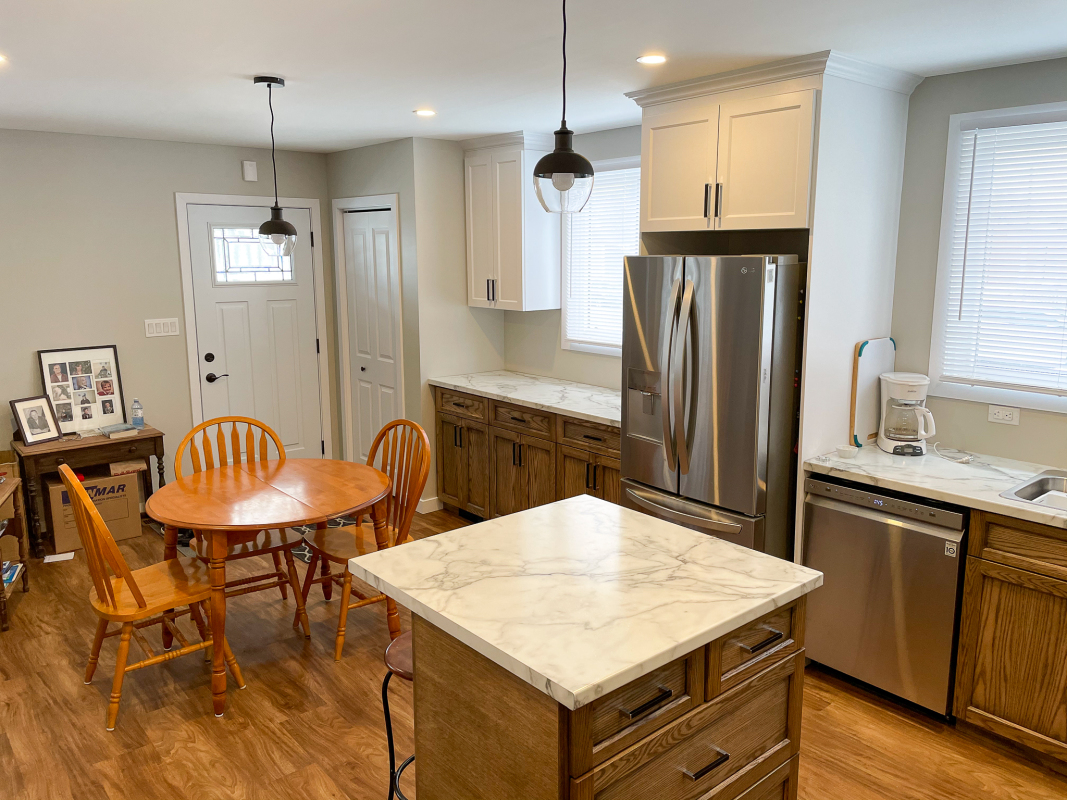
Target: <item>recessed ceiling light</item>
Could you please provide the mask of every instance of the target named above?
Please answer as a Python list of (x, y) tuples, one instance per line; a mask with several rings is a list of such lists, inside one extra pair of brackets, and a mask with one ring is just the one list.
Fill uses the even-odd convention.
[(1, 55), (0, 56), (0, 63), (3, 63), (7, 61), (7, 59), (5, 56)]
[(435, 111), (431, 109), (417, 109), (414, 113), (421, 117), (431, 117), (436, 115)]
[(649, 65), (658, 65), (666, 62), (666, 57), (662, 55), (644, 55), (636, 59), (639, 63)]

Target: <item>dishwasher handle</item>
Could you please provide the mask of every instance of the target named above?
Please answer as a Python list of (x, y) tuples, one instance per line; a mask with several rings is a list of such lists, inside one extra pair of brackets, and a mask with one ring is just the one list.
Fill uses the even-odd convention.
[(965, 531), (917, 520), (883, 511), (879, 511), (830, 498), (809, 494), (805, 497), (805, 504), (870, 520), (881, 524), (893, 526), (956, 542), (962, 541)]

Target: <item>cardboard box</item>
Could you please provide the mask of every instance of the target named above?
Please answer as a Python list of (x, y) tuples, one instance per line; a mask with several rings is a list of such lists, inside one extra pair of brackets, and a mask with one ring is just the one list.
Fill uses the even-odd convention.
[[(140, 536), (142, 532), (140, 514), (140, 476), (136, 473), (112, 477), (106, 468), (85, 471), (86, 478), (83, 485), (116, 541)], [(55, 479), (46, 479), (46, 487), (51, 529), (56, 553), (68, 552), (82, 547), (70, 501), (62, 481)]]

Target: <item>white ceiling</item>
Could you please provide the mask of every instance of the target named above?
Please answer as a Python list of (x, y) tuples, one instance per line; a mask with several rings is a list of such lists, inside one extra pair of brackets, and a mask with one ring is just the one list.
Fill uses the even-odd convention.
[[(256, 73), (282, 75), (289, 85), (276, 94), (277, 134), (280, 147), (328, 152), (411, 135), (454, 138), (516, 130), (552, 131), (559, 120), (560, 4), (555, 0), (310, 0), (301, 3), (273, 0), (0, 0), (0, 51), (9, 61), (0, 66), (0, 127), (200, 142), (261, 145), (268, 141), (265, 89), (250, 84)], [(728, 0), (572, 0), (570, 4), (570, 126), (581, 133), (638, 123), (640, 111), (622, 92), (828, 49), (923, 76), (1067, 55), (1067, 1), (1059, 0)], [(642, 53), (657, 51), (670, 56), (664, 67), (642, 67), (633, 60)], [(411, 112), (422, 105), (438, 110), (437, 118), (418, 118)]]

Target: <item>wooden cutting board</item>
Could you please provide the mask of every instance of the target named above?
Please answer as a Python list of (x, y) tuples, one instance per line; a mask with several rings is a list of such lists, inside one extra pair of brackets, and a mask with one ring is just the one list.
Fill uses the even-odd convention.
[(860, 341), (855, 345), (850, 420), (851, 444), (858, 446), (875, 445), (880, 421), (880, 378), (881, 373), (894, 371), (896, 346), (892, 337)]

